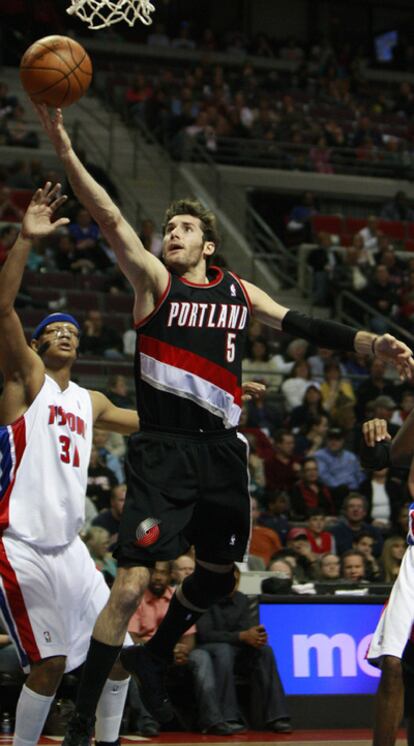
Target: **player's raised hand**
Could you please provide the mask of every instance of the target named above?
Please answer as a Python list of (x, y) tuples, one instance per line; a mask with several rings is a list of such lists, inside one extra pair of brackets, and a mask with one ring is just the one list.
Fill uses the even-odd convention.
[(375, 356), (384, 361), (392, 364), (397, 370), (401, 379), (414, 378), (414, 360), (412, 350), (402, 341), (389, 334), (378, 336), (375, 340), (373, 349)]
[(43, 127), (50, 140), (55, 148), (57, 155), (60, 157), (64, 156), (72, 147), (70, 138), (64, 126), (63, 116), (61, 108), (56, 109), (54, 116), (51, 116), (49, 109), (45, 104), (37, 104), (33, 103), (34, 107), (37, 112)]
[(36, 190), (22, 220), (21, 234), (23, 238), (28, 238), (30, 239), (43, 237), (48, 235), (60, 227), (66, 225), (70, 222), (68, 218), (64, 217), (55, 220), (55, 213), (67, 199), (66, 195), (61, 195), (61, 185), (58, 183), (53, 186), (51, 182), (47, 182), (44, 187)]
[(383, 419), (375, 418), (363, 423), (362, 427), (362, 431), (366, 445), (369, 447), (374, 447), (377, 442), (386, 441), (390, 441), (392, 436), (388, 433), (387, 426), (387, 421)]

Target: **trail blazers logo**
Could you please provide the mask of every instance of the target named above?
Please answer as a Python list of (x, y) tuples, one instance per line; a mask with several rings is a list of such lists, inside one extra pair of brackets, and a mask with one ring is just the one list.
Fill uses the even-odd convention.
[(144, 547), (149, 546), (153, 544), (159, 539), (160, 533), (160, 529), (159, 527), (160, 521), (154, 518), (149, 517), (143, 520), (138, 526), (136, 530), (136, 543), (140, 546)]

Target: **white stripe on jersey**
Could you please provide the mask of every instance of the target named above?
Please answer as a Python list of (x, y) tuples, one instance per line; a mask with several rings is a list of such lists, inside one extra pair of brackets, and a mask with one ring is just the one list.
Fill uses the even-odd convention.
[(240, 406), (234, 402), (234, 397), (216, 385), (197, 375), (188, 371), (160, 361), (141, 352), (140, 357), (141, 379), (155, 388), (192, 401), (222, 419), (226, 428), (236, 427), (239, 421), (241, 412)]

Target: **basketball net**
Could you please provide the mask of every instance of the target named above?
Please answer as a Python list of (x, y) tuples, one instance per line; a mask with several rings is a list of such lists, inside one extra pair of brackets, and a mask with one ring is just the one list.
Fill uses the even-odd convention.
[(75, 15), (83, 21), (87, 23), (90, 29), (95, 30), (107, 27), (121, 21), (126, 21), (131, 28), (138, 19), (145, 25), (150, 25), (152, 22), (150, 15), (155, 9), (154, 5), (148, 0), (70, 0), (71, 4), (67, 9), (67, 13), (71, 15)]

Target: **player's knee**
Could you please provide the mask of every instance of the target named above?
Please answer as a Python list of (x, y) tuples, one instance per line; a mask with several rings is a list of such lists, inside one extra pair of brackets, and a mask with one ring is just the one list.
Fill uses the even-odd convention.
[(59, 685), (65, 671), (66, 661), (66, 657), (62, 656), (55, 656), (43, 659), (31, 665), (31, 671), (27, 681), (28, 686), (40, 694), (46, 695), (50, 695), (54, 693)]
[(215, 571), (197, 563), (194, 572), (183, 581), (182, 588), (182, 596), (193, 606), (200, 609), (206, 609), (213, 604), (231, 593), (235, 586), (235, 579), (233, 566), (225, 572)]
[(401, 660), (394, 656), (384, 656), (381, 669), (381, 685), (382, 689), (392, 692), (396, 692), (397, 688), (402, 687), (402, 667)]

